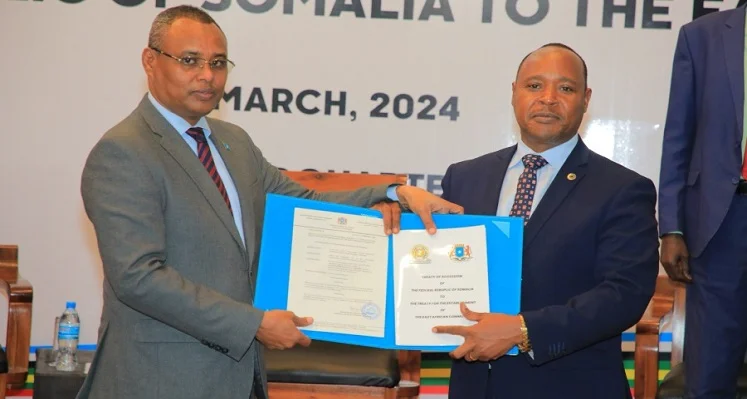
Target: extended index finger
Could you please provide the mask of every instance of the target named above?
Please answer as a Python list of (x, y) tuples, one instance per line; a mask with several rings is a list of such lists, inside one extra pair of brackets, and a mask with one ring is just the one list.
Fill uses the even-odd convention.
[(466, 336), (468, 332), (467, 327), (463, 326), (457, 326), (451, 325), (453, 326), (436, 326), (431, 330), (435, 333), (441, 333), (455, 335)]

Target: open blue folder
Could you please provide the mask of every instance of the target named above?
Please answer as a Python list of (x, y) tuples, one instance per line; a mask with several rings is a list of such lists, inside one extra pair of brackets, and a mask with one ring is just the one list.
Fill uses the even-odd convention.
[[(380, 218), (381, 214), (376, 210), (312, 200), (268, 194), (267, 199), (254, 306), (264, 310), (287, 309), (291, 259), (291, 249), (295, 209), (300, 208), (354, 215), (361, 215)], [(523, 242), (523, 222), (522, 218), (473, 215), (446, 215), (434, 214), (433, 219), (438, 229), (476, 226), (485, 225), (488, 259), (488, 270), (490, 311), (515, 315), (520, 309), (522, 250)], [(395, 339), (393, 236), (388, 237), (389, 245), (384, 337), (303, 330), (311, 339), (387, 349), (401, 349), (446, 352), (453, 350), (457, 346), (407, 346), (397, 345)], [(423, 223), (416, 214), (402, 213), (400, 222), (401, 230), (424, 229)], [(508, 354), (516, 354), (518, 349), (514, 348)], [(303, 314), (298, 316), (315, 316)]]

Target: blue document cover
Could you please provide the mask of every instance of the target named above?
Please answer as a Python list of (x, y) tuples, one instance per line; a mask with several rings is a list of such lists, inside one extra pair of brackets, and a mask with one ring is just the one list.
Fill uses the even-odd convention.
[[(294, 217), (294, 213), (297, 208), (381, 218), (381, 214), (376, 210), (332, 203), (268, 194), (267, 199), (254, 306), (264, 310), (286, 310), (288, 302)], [(522, 218), (473, 215), (446, 215), (434, 214), (433, 219), (438, 229), (484, 226), (487, 246), (490, 312), (516, 315), (520, 309), (523, 232), (524, 225)], [(384, 313), (385, 320), (383, 338), (363, 335), (303, 330), (311, 339), (388, 349), (402, 349), (444, 352), (454, 350), (457, 346), (404, 346), (396, 344), (395, 327), (394, 284), (393, 235), (388, 237), (387, 295)], [(401, 231), (425, 229), (417, 214), (403, 213), (400, 221)], [(518, 349), (514, 348), (508, 354), (516, 354)], [(298, 316), (315, 316), (312, 314), (298, 314)], [(448, 321), (437, 325), (453, 324)]]

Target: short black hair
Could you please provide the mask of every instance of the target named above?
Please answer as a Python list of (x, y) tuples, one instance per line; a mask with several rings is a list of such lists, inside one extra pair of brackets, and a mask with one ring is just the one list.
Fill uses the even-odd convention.
[(524, 57), (521, 61), (518, 67), (516, 73), (518, 77), (518, 73), (526, 59), (535, 52), (543, 48), (552, 47), (561, 48), (569, 51), (576, 55), (581, 61), (583, 66), (584, 84), (584, 88), (588, 87), (588, 69), (585, 61), (575, 50), (568, 46), (562, 43), (552, 42), (554, 43), (548, 43), (531, 52)]
[(220, 27), (212, 17), (202, 9), (188, 5), (181, 5), (169, 8), (159, 13), (153, 21), (149, 35), (148, 42), (149, 47), (161, 48), (167, 29), (178, 19), (185, 18), (206, 24), (214, 24), (222, 31)]

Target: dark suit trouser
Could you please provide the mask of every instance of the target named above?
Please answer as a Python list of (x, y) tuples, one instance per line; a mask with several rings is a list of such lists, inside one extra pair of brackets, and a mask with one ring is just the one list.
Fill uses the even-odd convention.
[(737, 375), (747, 349), (747, 196), (735, 195), (725, 219), (701, 256), (690, 260), (690, 265), (693, 282), (687, 289), (684, 356), (686, 370), (687, 398), (735, 398)]

